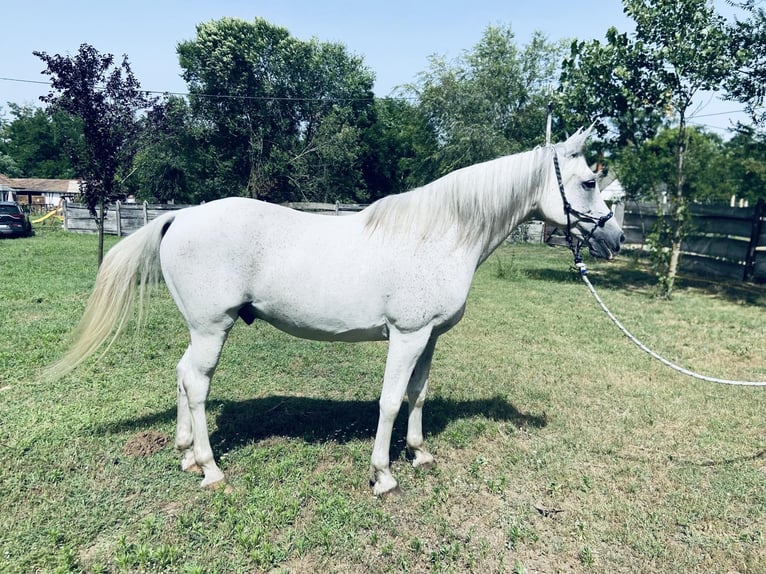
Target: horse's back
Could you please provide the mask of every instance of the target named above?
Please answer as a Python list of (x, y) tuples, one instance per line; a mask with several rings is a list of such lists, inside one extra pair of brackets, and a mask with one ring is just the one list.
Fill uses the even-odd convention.
[[(374, 293), (375, 281), (365, 279), (359, 268), (358, 250), (366, 251), (363, 223), (358, 215), (335, 217), (304, 213), (284, 207), (246, 198), (227, 198), (179, 212), (163, 241), (160, 253), (164, 277), (173, 297), (189, 322), (193, 316), (209, 314), (198, 319), (205, 322), (226, 313), (229, 317), (245, 308), (250, 316), (264, 319), (289, 332), (311, 338), (350, 338), (383, 338), (382, 307)], [(361, 270), (370, 268), (363, 260)]]

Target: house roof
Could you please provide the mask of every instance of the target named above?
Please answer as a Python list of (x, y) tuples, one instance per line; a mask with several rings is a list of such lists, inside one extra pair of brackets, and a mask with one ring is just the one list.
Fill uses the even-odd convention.
[(13, 190), (13, 187), (11, 179), (7, 177), (2, 174), (0, 174), (0, 191), (9, 191)]
[(78, 180), (60, 179), (24, 178), (10, 178), (4, 175), (0, 174), (0, 186), (19, 192), (56, 193), (78, 193)]

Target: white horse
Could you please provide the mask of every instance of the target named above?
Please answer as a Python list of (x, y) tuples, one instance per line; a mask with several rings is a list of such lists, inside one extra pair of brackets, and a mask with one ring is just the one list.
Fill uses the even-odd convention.
[[(78, 331), (79, 337), (62, 360), (50, 369), (55, 376), (70, 371), (108, 340), (113, 341), (129, 318), (134, 300), (141, 304), (160, 272), (188, 326), (191, 342), (177, 365), (177, 431), (175, 444), (182, 456), (182, 470), (203, 473), (202, 487), (226, 484), (210, 447), (205, 409), (210, 383), (228, 333), (239, 316), (249, 324), (258, 318), (294, 336), (318, 340), (347, 341), (389, 340), (389, 347), (379, 405), (379, 420), (371, 458), (371, 483), (377, 496), (397, 488), (388, 463), (393, 422), (406, 393), (410, 407), (406, 440), (415, 467), (428, 467), (435, 461), (424, 445), (421, 417), (436, 339), (460, 321), (475, 271), (519, 223), (534, 216), (568, 229), (574, 237), (588, 242), (592, 255), (609, 258), (619, 250), (622, 232), (609, 213), (581, 151), (588, 132), (579, 131), (564, 143), (540, 148), (457, 170), (419, 189), (384, 198), (359, 213), (339, 218), (308, 214), (251, 199), (227, 198), (165, 214), (117, 244), (105, 257)], [(553, 164), (561, 165), (558, 181)]]

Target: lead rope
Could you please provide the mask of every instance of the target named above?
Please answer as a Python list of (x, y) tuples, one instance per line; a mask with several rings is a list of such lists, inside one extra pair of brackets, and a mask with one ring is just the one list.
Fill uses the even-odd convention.
[[(552, 148), (555, 173), (567, 220), (565, 235), (568, 247), (574, 257), (574, 266), (597, 302), (608, 316), (630, 341), (652, 357), (674, 370), (690, 377), (713, 383), (738, 386), (766, 387), (766, 381), (759, 382), (751, 381), (740, 381), (717, 378), (700, 374), (684, 368), (672, 362), (650, 349), (634, 336), (614, 315), (608, 308), (598, 294), (587, 276), (587, 268), (580, 253), (581, 247), (593, 234), (598, 227), (603, 227), (608, 220), (614, 214), (611, 212), (597, 220), (583, 215), (572, 208), (566, 197), (557, 156), (554, 148)], [(584, 239), (575, 243), (571, 231), (571, 216), (573, 212), (581, 219), (585, 219), (595, 223), (592, 229)]]
[(766, 381), (757, 382), (755, 381), (740, 381), (717, 378), (700, 374), (684, 368), (672, 362), (650, 349), (639, 340), (616, 318), (603, 301), (598, 294), (587, 276), (587, 268), (583, 262), (575, 263), (575, 267), (579, 270), (580, 275), (595, 299), (607, 315), (623, 333), (626, 337), (641, 349), (652, 357), (669, 367), (685, 375), (708, 382), (726, 385), (740, 386), (761, 387), (766, 386)]
[[(571, 215), (574, 211), (567, 199), (564, 187), (557, 155), (555, 149), (551, 144), (551, 131), (552, 103), (548, 103), (548, 109), (546, 131), (546, 146), (552, 150), (553, 160), (557, 181), (567, 220), (567, 227), (565, 233), (565, 238), (574, 258), (574, 266), (597, 302), (602, 309), (628, 339), (649, 355), (672, 369), (683, 374), (696, 379), (718, 384), (738, 386), (766, 387), (766, 381), (759, 382), (751, 381), (740, 381), (717, 378), (700, 374), (684, 368), (666, 359), (646, 346), (631, 333), (612, 313), (600, 297), (587, 276), (587, 268), (580, 254), (581, 247), (594, 232), (597, 227), (603, 227), (607, 220), (613, 216), (612, 212), (597, 221), (591, 218), (587, 218), (596, 223), (584, 240), (575, 243), (571, 233)], [(579, 217), (579, 212), (575, 212)]]

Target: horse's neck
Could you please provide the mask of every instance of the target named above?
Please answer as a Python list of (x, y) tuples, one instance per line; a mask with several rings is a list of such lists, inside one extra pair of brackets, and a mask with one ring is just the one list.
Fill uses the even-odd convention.
[(456, 171), (425, 186), (399, 196), (389, 196), (372, 205), (365, 213), (365, 226), (371, 232), (385, 236), (400, 233), (406, 236), (423, 238), (428, 237), (438, 241), (454, 241), (456, 247), (476, 258), (477, 265), (484, 261), (507, 237), (517, 225), (532, 216), (547, 185), (546, 155), (544, 150), (539, 149), (502, 158)]
[(519, 212), (514, 214), (513, 218), (509, 220), (508, 225), (492, 229), (481, 246), (478, 256), (477, 267), (483, 263), (510, 235), (513, 230), (520, 224), (530, 219), (533, 213), (532, 208), (525, 213)]
[(504, 181), (495, 179), (494, 186), (488, 186), (480, 192), (494, 195), (499, 209), (494, 217), (488, 217), (485, 223), (485, 234), (482, 241), (478, 264), (486, 260), (496, 248), (500, 246), (517, 226), (533, 217), (536, 211), (540, 196), (548, 184), (545, 166), (545, 150), (538, 149), (497, 160), (503, 162), (508, 162), (507, 168), (509, 177)]

